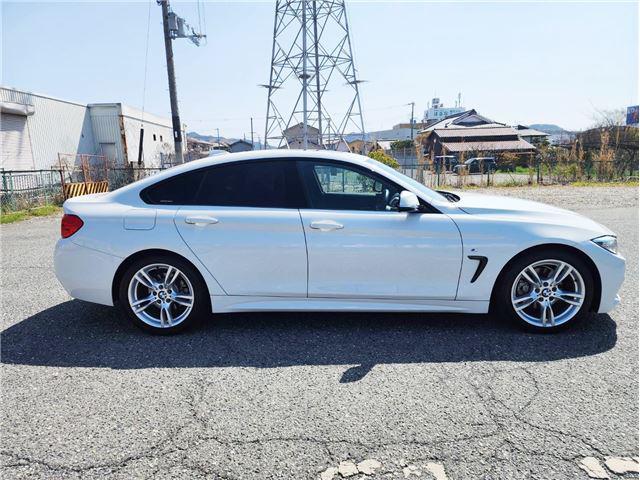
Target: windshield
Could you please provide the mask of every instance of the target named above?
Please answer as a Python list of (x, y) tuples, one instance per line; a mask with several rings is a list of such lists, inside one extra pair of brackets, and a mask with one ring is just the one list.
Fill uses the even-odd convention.
[(393, 177), (397, 178), (401, 181), (408, 184), (422, 195), (425, 200), (439, 202), (444, 198), (448, 200), (446, 196), (429, 188), (408, 176), (380, 162), (375, 161), (376, 166), (382, 169)]

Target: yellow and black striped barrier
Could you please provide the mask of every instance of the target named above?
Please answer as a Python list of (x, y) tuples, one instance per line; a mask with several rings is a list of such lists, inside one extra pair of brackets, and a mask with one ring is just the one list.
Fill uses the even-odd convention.
[(66, 183), (64, 186), (64, 198), (66, 199), (82, 195), (97, 193), (103, 193), (109, 191), (109, 186), (108, 181), (102, 181), (98, 182), (86, 182)]

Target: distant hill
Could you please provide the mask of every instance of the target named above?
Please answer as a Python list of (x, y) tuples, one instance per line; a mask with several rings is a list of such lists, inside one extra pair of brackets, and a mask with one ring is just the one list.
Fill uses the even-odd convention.
[(556, 145), (567, 144), (575, 139), (576, 132), (568, 131), (557, 125), (553, 124), (533, 124), (528, 127), (549, 134), (548, 140), (552, 145)]
[[(186, 136), (192, 138), (202, 141), (211, 142), (218, 142), (218, 137), (214, 135), (206, 135), (200, 134), (194, 131), (186, 132)], [(230, 143), (240, 139), (233, 138), (220, 136), (222, 137), (219, 138), (220, 142), (225, 142)], [(258, 142), (254, 142), (254, 149), (258, 149), (260, 146)]]
[(568, 133), (570, 132), (557, 125), (553, 124), (532, 124), (528, 127), (545, 133), (552, 134), (557, 134)]
[[(218, 141), (218, 137), (213, 135), (205, 135), (192, 131), (193, 132), (188, 132), (186, 133), (187, 137), (193, 138), (198, 140), (210, 142), (216, 142)], [(228, 140), (232, 140), (234, 139), (226, 138), (221, 136), (219, 141), (223, 142)]]

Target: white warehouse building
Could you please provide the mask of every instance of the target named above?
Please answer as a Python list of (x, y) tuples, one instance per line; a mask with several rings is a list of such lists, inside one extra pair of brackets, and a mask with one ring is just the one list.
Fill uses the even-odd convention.
[(174, 156), (174, 146), (171, 119), (160, 117), (120, 103), (100, 103), (82, 104), (10, 88), (0, 87), (0, 138), (1, 158), (0, 167), (6, 170), (32, 170), (57, 168), (61, 157), (67, 162), (80, 154), (103, 155), (115, 166), (126, 166), (138, 163), (140, 128), (144, 129), (142, 162), (145, 167), (157, 167), (171, 163)]

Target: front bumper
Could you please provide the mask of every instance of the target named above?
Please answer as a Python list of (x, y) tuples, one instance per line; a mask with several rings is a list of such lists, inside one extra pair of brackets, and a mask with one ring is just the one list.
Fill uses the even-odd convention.
[(596, 312), (601, 313), (607, 313), (614, 309), (620, 302), (620, 298), (618, 292), (625, 278), (625, 260), (620, 254), (613, 254), (590, 241), (586, 247), (587, 253), (594, 262), (599, 273), (601, 282), (601, 293), (600, 302)]
[(71, 239), (59, 239), (56, 245), (54, 253), (54, 268), (56, 277), (71, 297), (90, 302), (112, 306), (113, 302), (112, 295), (112, 282), (116, 271), (122, 259), (96, 250), (75, 244)]

